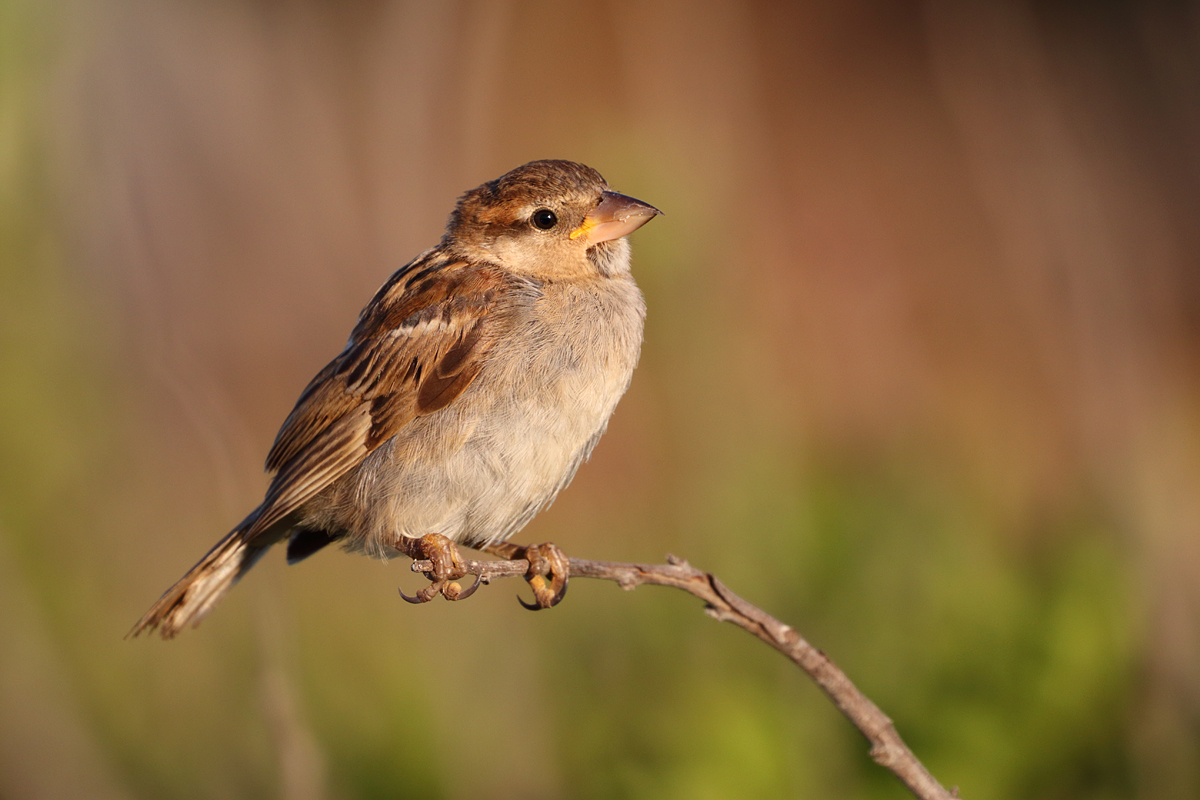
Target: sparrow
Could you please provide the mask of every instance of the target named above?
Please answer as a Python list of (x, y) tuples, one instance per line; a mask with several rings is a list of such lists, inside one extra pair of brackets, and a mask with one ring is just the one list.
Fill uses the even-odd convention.
[(392, 274), (362, 311), (344, 349), (306, 387), (278, 433), (265, 464), (271, 479), (262, 502), (156, 602), (129, 633), (157, 630), (165, 639), (197, 624), (272, 545), (286, 541), (287, 563), (295, 563), (331, 544), (379, 558), (402, 555), (433, 561), (429, 584), (408, 601), (467, 597), (454, 579), (465, 575), (456, 545), (529, 560), (536, 609), (550, 607), (562, 599), (569, 575), (567, 559), (551, 544), (521, 547), (507, 542), (568, 484), (601, 437), (639, 359), (646, 305), (631, 274), (628, 235), (661, 212), (647, 204), (611, 190), (596, 169), (566, 160), (542, 160), (525, 164), (460, 196), (440, 243)]

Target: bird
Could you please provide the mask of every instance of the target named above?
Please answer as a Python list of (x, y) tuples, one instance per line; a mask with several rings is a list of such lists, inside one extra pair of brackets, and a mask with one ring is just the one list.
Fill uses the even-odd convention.
[(168, 639), (201, 621), (272, 545), (285, 542), (287, 563), (295, 563), (331, 544), (381, 559), (400, 555), (432, 561), (428, 584), (408, 601), (466, 598), (480, 583), (465, 591), (454, 580), (466, 574), (457, 545), (528, 561), (535, 610), (560, 602), (569, 580), (569, 561), (554, 544), (519, 546), (507, 541), (555, 498), (591, 453), (632, 378), (641, 351), (646, 305), (631, 272), (628, 235), (662, 212), (653, 206), (612, 190), (596, 169), (564, 159), (526, 163), (460, 196), (439, 243), (393, 273), (363, 309), (343, 350), (310, 381), (281, 427), (265, 461), (270, 481), (263, 500), (150, 608), (129, 633), (155, 632)]

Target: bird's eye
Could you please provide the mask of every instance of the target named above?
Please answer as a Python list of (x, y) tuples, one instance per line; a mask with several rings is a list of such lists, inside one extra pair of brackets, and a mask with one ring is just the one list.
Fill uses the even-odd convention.
[(532, 224), (537, 228), (543, 230), (548, 230), (554, 227), (558, 221), (556, 214), (551, 210), (542, 208), (534, 212), (531, 218)]

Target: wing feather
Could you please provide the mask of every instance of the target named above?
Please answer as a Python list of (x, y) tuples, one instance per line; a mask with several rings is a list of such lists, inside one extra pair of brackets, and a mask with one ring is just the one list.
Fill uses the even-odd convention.
[(507, 323), (503, 314), (496, 313), (500, 296), (511, 289), (511, 279), (496, 269), (440, 259), (435, 250), (389, 280), (364, 310), (345, 350), (322, 370), (306, 388), (281, 429), (267, 459), (267, 469), (275, 473), (258, 516), (247, 535), (252, 537), (288, 516), (355, 467), (375, 449), (396, 435), (417, 416), (435, 412), (453, 403), (477, 377), (494, 342), (503, 335)]

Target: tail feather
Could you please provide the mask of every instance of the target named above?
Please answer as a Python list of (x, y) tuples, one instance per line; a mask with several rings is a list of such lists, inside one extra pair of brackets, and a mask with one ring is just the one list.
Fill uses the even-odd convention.
[(233, 531), (216, 544), (190, 571), (165, 593), (131, 630), (127, 636), (136, 636), (145, 631), (158, 631), (164, 639), (172, 638), (187, 626), (196, 626), (243, 574), (248, 571), (275, 541), (269, 537), (256, 536), (253, 541), (248, 540), (244, 524)]

